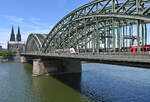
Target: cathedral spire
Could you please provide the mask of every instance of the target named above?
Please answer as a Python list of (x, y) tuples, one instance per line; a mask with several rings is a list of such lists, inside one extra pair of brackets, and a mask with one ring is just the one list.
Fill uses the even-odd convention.
[(21, 37), (20, 28), (18, 25), (18, 30), (17, 37), (17, 41), (21, 41)]
[(15, 41), (15, 36), (13, 27), (12, 25), (11, 38), (10, 36), (10, 41)]

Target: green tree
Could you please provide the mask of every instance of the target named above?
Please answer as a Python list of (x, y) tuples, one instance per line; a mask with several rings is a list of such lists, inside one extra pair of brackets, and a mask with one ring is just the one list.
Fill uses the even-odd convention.
[(2, 51), (0, 52), (0, 56), (2, 56), (4, 58), (10, 58), (13, 54), (17, 53), (14, 51)]

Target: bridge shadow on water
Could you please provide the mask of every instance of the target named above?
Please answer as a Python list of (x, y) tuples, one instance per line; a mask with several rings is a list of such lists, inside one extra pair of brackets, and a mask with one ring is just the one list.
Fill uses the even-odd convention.
[[(45, 94), (46, 93), (51, 94), (52, 97), (54, 95), (52, 94), (54, 90), (60, 92), (56, 89), (53, 89), (53, 88), (58, 85), (54, 85), (59, 83), (54, 83), (56, 82), (55, 80), (53, 84), (53, 81), (51, 77), (52, 77), (58, 81), (77, 91), (91, 100), (93, 100), (93, 102), (112, 102), (111, 99), (107, 98), (106, 99), (107, 95), (103, 96), (104, 93), (103, 92), (104, 90), (103, 89), (104, 85), (102, 85), (101, 80), (102, 78), (103, 80), (102, 76), (98, 75), (94, 72), (92, 72), (90, 71), (94, 69), (90, 66), (88, 67), (90, 68), (85, 68), (88, 66), (83, 66), (82, 64), (82, 71), (81, 73), (61, 74), (54, 74), (49, 76), (49, 78), (47, 77), (42, 76), (38, 77), (33, 77), (32, 80), (34, 84), (34, 85), (37, 89), (37, 90), (41, 89), (40, 90), (39, 94), (40, 93), (42, 89), (43, 92), (41, 93)], [(32, 73), (32, 68), (30, 64), (29, 66), (25, 66), (27, 70), (26, 70), (30, 77)], [(45, 96), (47, 96), (49, 100), (49, 96), (49, 95), (46, 94)], [(50, 90), (47, 93), (47, 91), (49, 88)], [(97, 71), (99, 70), (94, 70)], [(73, 93), (68, 93), (71, 94)], [(51, 96), (50, 98), (52, 98)], [(90, 100), (89, 102), (91, 102)], [(48, 80), (49, 79), (51, 80)], [(50, 82), (47, 82), (48, 81)], [(50, 85), (52, 86), (49, 86)]]
[[(103, 97), (101, 92), (98, 93), (100, 94), (95, 94), (93, 90), (92, 88), (92, 90), (86, 86), (90, 86), (88, 85), (84, 85), (89, 83), (85, 82), (88, 80), (84, 77), (85, 73), (87, 74), (87, 73), (82, 71), (81, 73), (62, 74), (52, 75), (52, 77), (61, 82), (65, 84), (69, 87), (70, 87), (79, 92), (83, 95), (89, 98), (90, 99), (91, 99), (95, 102), (111, 102), (110, 100), (108, 101), (104, 101)], [(95, 85), (95, 89), (94, 89), (95, 91), (96, 87), (98, 87), (100, 86), (96, 86), (96, 83)], [(89, 79), (88, 81), (90, 81)]]
[(61, 74), (53, 75), (51, 76), (58, 80), (70, 87), (80, 92), (81, 92), (81, 84), (80, 86), (81, 80), (81, 73), (75, 73), (71, 74)]
[[(72, 101), (80, 97), (80, 95), (75, 95), (78, 96), (73, 99), (71, 97), (67, 97), (71, 94), (74, 95), (75, 91), (73, 90), (75, 90), (81, 93), (82, 95), (87, 97), (95, 102), (150, 102), (150, 81), (149, 74), (150, 76), (150, 71), (149, 69), (133, 67), (123, 66), (113, 65), (103, 64), (92, 63), (88, 64), (82, 64), (82, 73), (78, 74), (62, 74), (52, 75), (47, 77), (43, 76), (37, 77), (31, 77), (32, 71), (32, 66), (26, 68), (28, 76), (32, 78), (32, 82), (35, 87), (36, 90), (40, 90), (41, 91), (37, 93), (43, 93), (47, 98), (48, 99), (57, 99), (53, 93), (57, 93), (57, 97), (62, 97), (62, 99), (65, 97), (70, 98), (71, 101), (63, 101), (66, 102), (82, 102), (80, 101)], [(66, 88), (67, 85), (71, 91)], [(83, 101), (86, 102), (92, 102), (90, 101)], [(58, 102), (60, 101), (56, 101), (54, 102)]]

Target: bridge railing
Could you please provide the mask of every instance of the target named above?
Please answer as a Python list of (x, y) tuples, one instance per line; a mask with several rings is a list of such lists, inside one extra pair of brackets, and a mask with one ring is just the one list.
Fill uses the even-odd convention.
[(62, 56), (67, 57), (97, 57), (95, 58), (102, 57), (117, 58), (137, 58), (150, 59), (150, 52), (142, 52), (138, 53), (128, 52), (105, 52), (93, 53), (89, 52), (83, 53), (84, 52), (80, 53), (63, 53), (51, 52), (47, 53), (37, 52), (33, 52), (35, 53), (30, 53), (31, 55), (35, 55), (50, 56), (60, 56), (64, 57)]

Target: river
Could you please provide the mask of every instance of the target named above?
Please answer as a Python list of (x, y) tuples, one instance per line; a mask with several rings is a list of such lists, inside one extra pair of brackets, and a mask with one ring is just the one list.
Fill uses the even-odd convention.
[(18, 62), (11, 62), (1, 63), (0, 61), (0, 102), (150, 102), (150, 69), (123, 66), (103, 64), (94, 63), (84, 64), (82, 66), (82, 74), (70, 74), (64, 75), (46, 76), (32, 77), (32, 66), (28, 64), (22, 64)]

